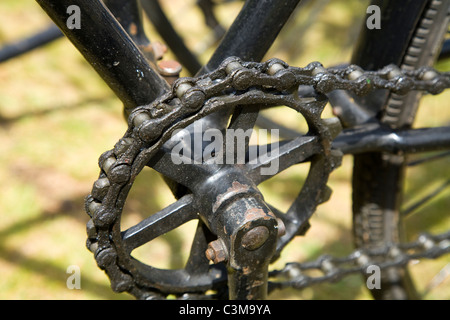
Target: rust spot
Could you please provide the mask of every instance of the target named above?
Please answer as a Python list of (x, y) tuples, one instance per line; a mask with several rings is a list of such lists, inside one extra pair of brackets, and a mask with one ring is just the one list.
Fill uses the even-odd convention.
[(138, 30), (137, 29), (137, 25), (135, 23), (131, 23), (129, 27), (129, 33), (134, 36), (136, 35)]
[(259, 219), (269, 220), (272, 219), (276, 219), (276, 216), (270, 211), (265, 211), (261, 208), (251, 208), (247, 210), (245, 214), (245, 218), (247, 221), (251, 221)]
[(269, 217), (267, 217), (266, 213), (263, 209), (259, 208), (251, 208), (247, 210), (245, 214), (245, 219), (251, 221), (256, 220), (261, 218), (264, 219), (269, 219)]
[(243, 274), (246, 275), (247, 275), (251, 273), (251, 268), (249, 267), (244, 267), (242, 270)]
[(159, 42), (154, 42), (148, 47), (152, 47), (148, 49), (151, 50), (152, 50), (155, 56), (155, 59), (158, 60), (162, 59), (163, 55), (167, 52), (168, 49), (167, 46)]
[(160, 73), (164, 76), (172, 76), (179, 75), (182, 69), (182, 67), (180, 63), (174, 60), (163, 60), (158, 63), (158, 69)]
[(143, 45), (139, 45), (139, 49), (147, 56), (149, 55), (153, 58), (150, 59), (155, 63), (158, 60), (162, 59), (163, 55), (167, 52), (167, 48), (165, 45), (158, 42), (152, 42), (151, 44)]
[(253, 300), (254, 296), (254, 292), (256, 287), (257, 288), (264, 285), (264, 282), (260, 280), (255, 280), (248, 286), (246, 288), (249, 292), (247, 296), (248, 301), (249, 300)]
[(248, 191), (250, 187), (248, 185), (242, 184), (237, 181), (233, 181), (232, 183), (232, 187), (231, 187), (226, 191), (229, 192), (235, 191), (239, 191), (243, 190)]
[(223, 242), (219, 239), (216, 240), (211, 242), (210, 242), (206, 251), (205, 254), (207, 258), (215, 263), (219, 263), (227, 260), (228, 257), (227, 250)]
[(254, 282), (253, 280), (252, 286), (253, 288), (258, 287), (264, 285), (264, 282), (260, 280), (255, 280)]

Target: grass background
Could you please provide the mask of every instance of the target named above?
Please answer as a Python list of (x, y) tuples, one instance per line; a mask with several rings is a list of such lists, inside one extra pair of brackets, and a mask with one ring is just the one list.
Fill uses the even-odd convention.
[[(112, 293), (106, 275), (98, 269), (92, 255), (85, 247), (87, 216), (84, 211), (84, 198), (90, 191), (98, 175), (97, 159), (101, 153), (110, 149), (126, 130), (126, 124), (122, 116), (122, 105), (100, 78), (66, 39), (61, 39), (38, 50), (0, 65), (0, 299), (131, 299), (129, 295)], [(306, 11), (297, 13), (283, 31), (279, 41), (271, 49), (267, 57), (278, 57), (293, 65), (303, 66), (317, 60), (328, 66), (348, 60), (351, 54), (351, 45), (357, 36), (367, 3), (359, 0), (332, 0), (306, 4)], [(334, 172), (329, 183), (334, 192), (331, 201), (320, 206), (311, 222), (312, 226), (306, 237), (296, 239), (288, 246), (275, 266), (279, 268), (289, 261), (303, 261), (315, 258), (324, 253), (340, 256), (352, 252), (351, 225), (351, 157), (345, 157), (342, 166)], [(51, 21), (33, 0), (2, 0), (0, 4), (0, 45), (22, 38), (45, 28)], [(127, 215), (123, 224), (130, 225), (141, 220), (145, 212), (154, 212), (173, 201), (170, 192), (156, 173), (146, 170), (138, 179), (127, 204)], [(164, 4), (177, 29), (185, 36), (188, 45), (198, 53), (204, 63), (212, 52), (208, 33), (199, 12), (192, 1), (168, 0)], [(371, 299), (360, 276), (351, 276), (336, 284), (325, 284), (299, 291), (289, 289), (275, 292), (270, 298), (277, 299)], [(151, 258), (151, 265), (165, 267), (181, 267), (186, 258), (189, 234), (192, 227), (188, 225), (152, 242), (152, 247), (136, 253)], [(291, 199), (297, 195), (308, 168), (292, 168), (261, 186), (265, 197), (280, 208), (287, 207)], [(450, 204), (447, 189), (428, 210), (432, 214), (412, 216), (413, 226), (425, 226), (432, 231), (442, 231), (449, 228), (450, 220), (442, 213), (447, 213)], [(439, 97), (425, 97), (426, 107), (420, 110), (421, 125), (435, 125), (450, 117), (448, 106), (449, 92)], [(407, 186), (408, 190), (422, 192), (420, 187), (429, 182), (448, 173), (449, 161), (444, 159), (410, 173), (411, 181)], [(448, 260), (444, 258), (436, 262), (420, 264), (417, 273), (426, 285)], [(81, 273), (81, 290), (69, 290), (66, 285), (67, 268), (72, 265), (80, 266)], [(241, 3), (232, 3), (222, 6), (219, 17), (225, 26), (232, 22)], [(450, 284), (448, 279), (425, 298), (431, 299), (450, 299)], [(295, 127), (297, 123), (285, 113), (277, 112), (274, 116)], [(148, 33), (152, 41), (160, 39), (147, 22)]]

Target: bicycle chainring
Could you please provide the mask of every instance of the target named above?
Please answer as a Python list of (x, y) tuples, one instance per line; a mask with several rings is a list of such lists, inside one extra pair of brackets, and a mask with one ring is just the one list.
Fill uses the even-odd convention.
[[(93, 252), (98, 265), (109, 276), (113, 290), (119, 292), (126, 291), (140, 299), (163, 298), (170, 294), (185, 298), (203, 298), (213, 291), (213, 298), (226, 294), (227, 277), (224, 259), (217, 257), (221, 250), (214, 251), (215, 256), (204, 257), (211, 239), (222, 239), (226, 236), (227, 223), (221, 220), (231, 219), (225, 209), (244, 201), (248, 212), (257, 212), (268, 220), (272, 219), (279, 231), (276, 249), (277, 255), (291, 239), (303, 232), (317, 206), (328, 199), (330, 192), (326, 184), (330, 173), (340, 164), (342, 153), (331, 148), (331, 142), (341, 129), (339, 121), (320, 118), (327, 101), (324, 93), (339, 89), (350, 90), (357, 94), (365, 94), (380, 88), (402, 93), (412, 90), (423, 90), (436, 94), (450, 86), (450, 76), (425, 69), (404, 73), (391, 65), (377, 72), (366, 72), (355, 66), (327, 70), (320, 63), (312, 63), (304, 68), (291, 67), (281, 60), (273, 59), (263, 63), (246, 62), (233, 57), (225, 60), (219, 68), (199, 78), (181, 78), (174, 83), (171, 91), (149, 105), (134, 109), (128, 120), (128, 130), (112, 149), (104, 153), (99, 159), (100, 175), (85, 203), (86, 211), (91, 218), (87, 226), (88, 234), (87, 247)], [(228, 164), (210, 167), (204, 160), (195, 167), (206, 174), (194, 176), (186, 166), (171, 170), (170, 178), (187, 187), (175, 203), (148, 218), (129, 230), (121, 230), (121, 218), (125, 202), (137, 176), (145, 167), (154, 165), (162, 153), (169, 159), (165, 146), (175, 133), (210, 115), (224, 112), (230, 114), (234, 109), (269, 108), (283, 105), (299, 112), (308, 125), (310, 131), (288, 143), (280, 145), (277, 155), (282, 170), (297, 163), (310, 162), (310, 169), (305, 184), (288, 212), (282, 214), (265, 202), (256, 185), (270, 177), (261, 175), (260, 170), (271, 158), (264, 154), (265, 163), (260, 156), (251, 164), (248, 158), (244, 164)], [(170, 270), (156, 268), (134, 259), (130, 251), (189, 220), (199, 220), (188, 263), (184, 269)], [(297, 88), (301, 85), (313, 86), (317, 94), (312, 97), (299, 97)], [(226, 243), (224, 251), (230, 250), (230, 244)]]

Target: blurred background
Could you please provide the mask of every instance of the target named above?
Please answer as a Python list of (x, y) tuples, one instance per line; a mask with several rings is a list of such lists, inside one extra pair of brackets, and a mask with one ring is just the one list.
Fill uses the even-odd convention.
[[(97, 266), (92, 254), (85, 248), (86, 234), (85, 227), (88, 217), (84, 211), (84, 201), (99, 173), (97, 162), (101, 153), (112, 148), (124, 133), (127, 127), (123, 117), (121, 103), (65, 37), (32, 52), (0, 64), (0, 295), (0, 299), (132, 299), (128, 294), (116, 294), (111, 290), (108, 278)], [(349, 60), (353, 43), (358, 36), (360, 25), (364, 21), (368, 1), (352, 0), (307, 1), (288, 23), (267, 56), (280, 58), (292, 65), (303, 66), (313, 61), (320, 61), (327, 67)], [(311, 260), (324, 253), (343, 256), (353, 251), (351, 232), (351, 157), (345, 157), (342, 166), (332, 174), (329, 184), (333, 191), (332, 200), (320, 206), (311, 221), (311, 228), (305, 237), (295, 239), (285, 250), (273, 268), (282, 268), (286, 262)], [(214, 41), (194, 0), (165, 0), (162, 4), (176, 28), (202, 62), (206, 62), (213, 51)], [(33, 0), (1, 0), (0, 5), (0, 46), (31, 35), (49, 26), (51, 21)], [(174, 201), (171, 193), (157, 173), (147, 170), (139, 176), (127, 202), (123, 226), (139, 222), (149, 212), (155, 212)], [(182, 267), (187, 256), (192, 225), (186, 225), (152, 242), (151, 246), (135, 254), (149, 259), (149, 263), (158, 267), (173, 268)], [(298, 291), (288, 289), (274, 292), (269, 298), (276, 299), (371, 299), (360, 276), (355, 274), (336, 284), (324, 284)], [(308, 169), (294, 167), (260, 186), (266, 198), (281, 209), (287, 208), (300, 189)], [(437, 232), (449, 229), (449, 190), (444, 190), (427, 209), (428, 215), (413, 215), (412, 224)], [(449, 170), (448, 157), (424, 167), (414, 169), (406, 188), (416, 193), (425, 192), (422, 187), (426, 182), (432, 189)], [(450, 118), (448, 103), (450, 96), (448, 91), (438, 97), (426, 97), (419, 115), (421, 126), (437, 125)], [(415, 273), (422, 281), (420, 290), (425, 291), (442, 267), (450, 262), (448, 256), (432, 262), (421, 262)], [(220, 4), (217, 15), (224, 27), (231, 23), (242, 5), (242, 0)], [(430, 299), (450, 299), (450, 281), (448, 277), (424, 297)], [(81, 269), (81, 290), (67, 289), (67, 268), (74, 265)], [(277, 110), (272, 116), (294, 128), (299, 124), (287, 113)], [(147, 20), (146, 26), (150, 40), (163, 42)], [(439, 69), (450, 70), (449, 62), (438, 65)], [(173, 57), (169, 51), (165, 57)]]

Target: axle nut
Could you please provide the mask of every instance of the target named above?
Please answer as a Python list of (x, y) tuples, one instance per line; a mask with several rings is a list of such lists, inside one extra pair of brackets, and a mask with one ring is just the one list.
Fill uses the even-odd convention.
[(222, 240), (218, 239), (214, 241), (213, 241), (208, 244), (208, 247), (205, 253), (207, 258), (212, 261), (216, 264), (227, 260), (228, 253), (225, 245)]

